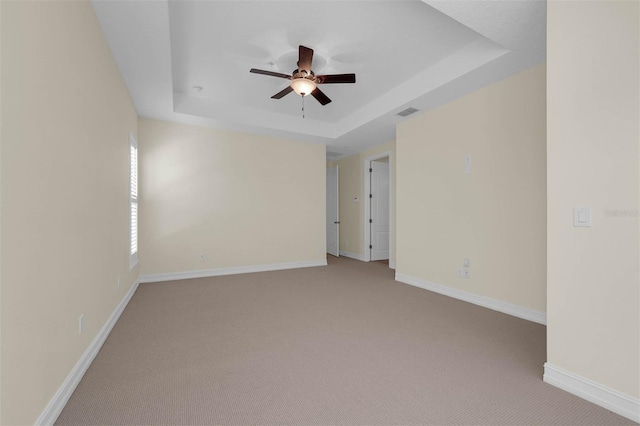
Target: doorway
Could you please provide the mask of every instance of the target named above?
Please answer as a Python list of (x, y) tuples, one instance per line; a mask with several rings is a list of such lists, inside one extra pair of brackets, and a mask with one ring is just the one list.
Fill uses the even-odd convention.
[(389, 260), (390, 208), (389, 162), (388, 156), (382, 159), (371, 161), (370, 174), (370, 179), (371, 197), (369, 198), (370, 208), (370, 217), (369, 221), (370, 229), (370, 261)]
[(326, 247), (327, 253), (339, 258), (339, 173), (338, 166), (330, 168), (327, 168), (326, 173)]
[(390, 259), (392, 231), (391, 222), (391, 207), (392, 199), (390, 165), (390, 153), (384, 153), (379, 155), (365, 159), (365, 172), (364, 217), (365, 227), (364, 231), (365, 239), (364, 244), (365, 261), (377, 261)]

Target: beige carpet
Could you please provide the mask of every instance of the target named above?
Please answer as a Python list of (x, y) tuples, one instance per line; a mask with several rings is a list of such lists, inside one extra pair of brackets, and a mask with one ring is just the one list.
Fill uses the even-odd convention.
[(621, 417), (542, 382), (543, 364), (545, 360), (545, 327), (393, 281), (393, 272), (386, 265), (330, 257), (329, 266), (312, 268), (141, 285), (58, 420), (57, 424), (103, 425), (114, 424), (174, 425), (217, 424), (358, 424), (466, 424), (537, 425), (548, 424), (603, 425), (634, 424)]

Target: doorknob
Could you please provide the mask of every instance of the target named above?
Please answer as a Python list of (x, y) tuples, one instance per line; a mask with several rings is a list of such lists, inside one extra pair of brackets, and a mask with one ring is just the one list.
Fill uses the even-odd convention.
[(340, 222), (338, 221), (334, 221), (334, 224), (340, 224)]

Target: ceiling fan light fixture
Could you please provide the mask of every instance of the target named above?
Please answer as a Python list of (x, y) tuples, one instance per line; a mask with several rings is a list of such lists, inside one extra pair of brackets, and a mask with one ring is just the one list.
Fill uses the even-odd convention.
[(293, 78), (290, 84), (291, 88), (300, 96), (304, 96), (308, 95), (316, 89), (316, 83), (312, 80), (305, 78)]

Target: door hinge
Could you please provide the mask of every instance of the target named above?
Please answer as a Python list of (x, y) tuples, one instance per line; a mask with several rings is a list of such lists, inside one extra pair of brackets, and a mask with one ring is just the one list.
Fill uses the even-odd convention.
[(373, 169), (372, 171), (372, 167), (371, 169), (370, 167), (369, 172), (372, 173)]
[(369, 198), (372, 198), (372, 194), (369, 194)]
[(371, 249), (374, 247), (371, 245), (369, 245), (369, 248)]
[(371, 219), (369, 219), (369, 223), (372, 223), (374, 221)]

